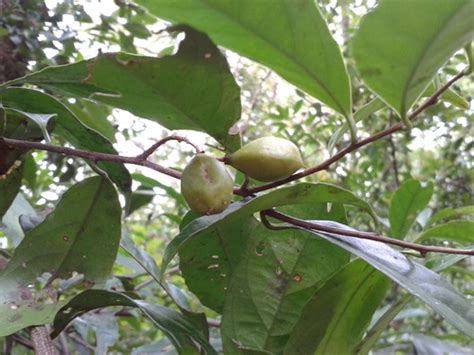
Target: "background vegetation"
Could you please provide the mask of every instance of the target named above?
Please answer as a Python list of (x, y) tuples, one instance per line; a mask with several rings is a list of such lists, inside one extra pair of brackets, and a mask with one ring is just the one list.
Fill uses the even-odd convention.
[[(272, 353), (332, 353), (343, 350), (362, 353), (433, 353), (435, 348), (451, 353), (468, 353), (472, 347), (472, 314), (458, 315), (473, 298), (472, 257), (407, 251), (411, 259), (441, 274), (463, 298), (436, 298), (435, 285), (427, 283), (435, 301), (447, 302), (455, 311), (449, 320), (413, 289), (406, 290), (360, 259), (342, 267), (350, 258), (340, 248), (292, 231), (242, 230), (242, 224), (254, 229), (255, 220), (240, 220), (221, 225), (182, 250), (166, 269), (159, 270), (167, 246), (193, 218), (179, 192), (179, 181), (143, 166), (97, 162), (40, 150), (27, 151), (0, 145), (0, 208), (3, 215), (0, 240), (0, 341), (5, 353), (20, 354), (38, 351), (33, 326), (44, 324), (57, 335), (52, 344), (62, 353), (191, 353), (195, 351), (245, 351), (245, 347)], [(225, 124), (241, 135), (244, 143), (271, 134), (291, 140), (300, 148), (307, 167), (316, 166), (352, 142), (346, 117), (355, 112), (357, 138), (364, 139), (398, 122), (416, 100), (411, 91), (399, 108), (392, 94), (365, 75), (362, 63), (380, 61), (378, 43), (361, 43), (354, 50), (356, 33), (364, 39), (360, 19), (378, 5), (375, 1), (318, 1), (318, 7), (342, 53), (351, 84), (335, 99), (317, 90), (320, 70), (303, 77), (285, 75), (285, 64), (273, 63), (275, 53), (259, 51), (215, 33), (213, 22), (151, 1), (58, 1), (0, 0), (0, 84), (17, 78), (0, 88), (3, 137), (133, 157), (179, 128), (196, 129), (176, 132), (216, 157), (222, 157), (221, 147), (234, 151), (239, 139), (220, 135)], [(371, 230), (411, 242), (428, 242), (432, 245), (473, 249), (472, 197), (474, 82), (467, 74), (450, 88), (437, 103), (420, 113), (413, 125), (363, 147), (303, 181), (332, 184), (354, 193), (338, 201), (318, 199), (299, 208), (289, 203), (282, 211), (306, 219), (335, 220), (362, 231)], [(285, 289), (282, 299), (262, 299), (258, 305), (234, 295), (235, 309), (230, 309), (223, 292), (209, 286), (209, 259), (218, 248), (215, 234), (227, 236), (231, 252), (220, 288), (226, 289), (231, 275), (246, 275), (245, 267), (268, 273), (286, 272), (287, 265), (264, 265), (296, 258), (306, 283), (306, 272), (313, 278), (300, 289)], [(426, 66), (430, 84), (422, 96), (426, 98), (468, 65), (463, 45), (472, 41), (472, 25), (456, 48), (433, 48), (432, 58), (450, 58), (440, 69)], [(272, 29), (258, 28), (276, 36), (281, 45), (293, 46), (294, 62), (315, 55), (305, 43), (313, 32), (304, 37), (305, 18), (299, 18), (297, 3), (309, 5), (310, 1), (297, 1), (288, 8), (302, 28), (291, 28), (276, 12)], [(149, 158), (150, 162), (181, 171), (194, 153), (193, 146), (170, 140)], [(46, 238), (57, 231), (66, 242), (76, 227), (111, 236), (99, 242), (93, 238), (73, 247), (54, 272), (47, 273), (60, 250)], [(205, 117), (189, 124), (174, 111), (154, 113), (155, 91), (179, 97), (180, 80), (189, 80), (190, 94), (181, 103), (189, 116)], [(101, 55), (107, 53), (123, 52), (167, 59), (183, 54), (183, 63), (172, 62), (160, 72), (152, 64), (137, 71), (119, 72), (115, 64), (132, 63), (135, 57)], [(340, 88), (337, 56), (321, 55), (324, 85)], [(244, 245), (274, 247), (277, 253), (262, 262), (249, 258), (244, 266), (240, 258)], [(404, 1), (385, 1), (407, 20), (422, 8), (429, 14), (433, 5), (428, 1), (416, 0), (412, 9)], [(223, 309), (235, 316), (264, 310), (277, 330), (243, 318), (221, 324)], [(408, 62), (411, 45), (390, 37), (390, 31), (372, 34)], [(193, 71), (185, 54), (206, 54), (218, 71)], [(77, 222), (105, 211), (112, 222), (105, 226), (96, 221), (77, 227)], [(257, 273), (242, 281), (247, 293), (262, 291), (251, 287), (265, 284)], [(222, 57), (206, 35), (180, 25), (170, 32), (168, 21), (194, 26), (220, 45)], [(225, 103), (212, 118), (205, 115), (215, 96)], [(120, 193), (121, 210), (117, 208), (114, 186), (98, 177), (106, 172)], [(312, 262), (334, 277), (330, 281), (319, 279)], [(279, 301), (286, 309), (278, 313), (264, 306)], [(39, 224), (53, 211), (58, 225)], [(428, 15), (416, 20), (420, 28), (432, 26)], [(315, 319), (326, 318), (319, 326), (333, 328), (330, 337), (315, 324)], [(79, 64), (47, 72), (40, 69), (67, 63)], [(471, 15), (473, 1), (458, 1)], [(256, 15), (265, 10), (264, 0), (254, 8)], [(451, 31), (464, 31), (460, 19)], [(30, 280), (18, 293), (18, 280)], [(243, 182), (243, 175), (234, 171), (237, 184)], [(295, 254), (293, 248), (303, 248), (308, 255)], [(11, 169), (16, 159), (23, 162), (20, 168)], [(92, 100), (88, 97), (95, 92), (106, 93)], [(288, 275), (298, 284), (299, 272)], [(296, 326), (290, 336), (285, 324)], [(371, 217), (372, 208), (377, 215), (378, 226)], [(284, 204), (274, 195), (273, 206)], [(38, 243), (32, 251), (27, 242)], [(344, 298), (353, 294), (353, 304)], [(385, 100), (378, 99), (368, 86)], [(240, 98), (241, 106), (231, 103)]]

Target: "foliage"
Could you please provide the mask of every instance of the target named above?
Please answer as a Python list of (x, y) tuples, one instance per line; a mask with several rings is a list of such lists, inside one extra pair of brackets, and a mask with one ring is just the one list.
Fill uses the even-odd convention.
[[(461, 353), (473, 345), (472, 263), (474, 231), (472, 197), (472, 138), (467, 135), (473, 110), (474, 85), (467, 69), (472, 60), (474, 1), (466, 0), (438, 1), (435, 7), (429, 0), (384, 0), (372, 8), (369, 1), (360, 3), (300, 0), (257, 1), (137, 0), (136, 4), (118, 0), (101, 8), (105, 13), (93, 13), (88, 2), (65, 1), (49, 8), (42, 1), (0, 1), (5, 14), (0, 21), (0, 58), (6, 58), (0, 68), (0, 337), (5, 353), (18, 353), (24, 347), (38, 351), (38, 340), (68, 353), (177, 353), (366, 354), (370, 351), (430, 352), (435, 348)], [(179, 179), (191, 153), (185, 143), (225, 163), (245, 143), (270, 135), (293, 141), (302, 154), (305, 169), (283, 180), (264, 184), (229, 168), (235, 179), (233, 201), (222, 213), (203, 216), (189, 210), (179, 190)], [(34, 327), (47, 327), (53, 339), (35, 339)], [(167, 130), (184, 130), (177, 136)]]

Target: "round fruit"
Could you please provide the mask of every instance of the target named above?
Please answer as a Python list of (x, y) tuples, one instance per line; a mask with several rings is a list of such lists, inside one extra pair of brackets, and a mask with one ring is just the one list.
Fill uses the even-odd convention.
[(254, 179), (265, 182), (277, 181), (286, 178), (304, 166), (300, 153), (295, 144), (285, 139), (274, 137), (263, 137), (249, 143), (228, 156), (229, 164)]
[(202, 214), (216, 214), (225, 210), (232, 200), (233, 192), (233, 181), (231, 177), (223, 164), (212, 157), (202, 154), (197, 154), (185, 168), (181, 177), (181, 192), (192, 211)]

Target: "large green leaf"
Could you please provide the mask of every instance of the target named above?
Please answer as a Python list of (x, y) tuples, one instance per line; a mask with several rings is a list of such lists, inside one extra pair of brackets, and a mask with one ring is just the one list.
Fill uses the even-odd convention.
[(472, 206), (465, 206), (457, 208), (446, 208), (444, 209), (439, 211), (432, 216), (431, 216), (426, 225), (428, 226), (445, 219), (462, 216), (465, 215), (474, 215), (474, 206), (470, 205)]
[(89, 311), (100, 308), (112, 306), (123, 306), (139, 308), (158, 328), (162, 330), (174, 345), (180, 354), (200, 354), (199, 349), (205, 350), (205, 354), (217, 354), (208, 341), (198, 330), (198, 325), (192, 320), (182, 315), (175, 311), (158, 304), (151, 304), (141, 300), (133, 299), (127, 294), (103, 290), (87, 290), (78, 295), (68, 302), (57, 314), (54, 320), (54, 330), (52, 334), (53, 337), (57, 336), (66, 326), (71, 321), (75, 318)]
[(355, 347), (361, 339), (370, 322), (373, 314), (381, 302), (390, 283), (388, 278), (362, 260), (358, 259), (347, 265), (335, 275), (328, 280), (316, 293), (303, 309), (299, 320), (293, 329), (291, 336), (285, 348), (285, 354), (353, 354)]
[(9, 334), (29, 325), (42, 324), (51, 320), (51, 314), (57, 307), (51, 304), (47, 293), (49, 288), (41, 289), (38, 279), (45, 273), (50, 273), (49, 282), (56, 278), (68, 278), (74, 273), (84, 274), (85, 286), (104, 282), (109, 275), (116, 256), (120, 237), (120, 225), (121, 209), (117, 194), (112, 184), (102, 177), (93, 177), (76, 184), (66, 192), (54, 211), (39, 225), (26, 233), (25, 237), (16, 250), (6, 269), (0, 275), (0, 336)]
[(353, 53), (359, 72), (367, 85), (403, 117), (422, 93), (438, 70), (455, 52), (472, 40), (474, 32), (472, 21), (474, 17), (474, 2), (470, 0), (435, 1), (431, 0), (388, 0), (382, 2), (370, 13), (362, 19), (360, 27), (353, 40)]
[[(53, 113), (57, 115), (56, 126), (54, 134), (64, 138), (70, 143), (77, 148), (112, 154), (117, 154), (111, 143), (103, 136), (91, 129), (83, 125), (73, 113), (59, 101), (51, 96), (36, 90), (21, 88), (8, 88), (0, 91), (0, 100), (5, 106), (25, 111), (39, 113), (49, 114)], [(126, 195), (128, 195), (131, 187), (131, 178), (129, 173), (123, 164), (108, 162), (99, 162), (97, 165), (104, 170)]]
[[(375, 241), (348, 237), (324, 232), (311, 232), (347, 250), (363, 259), (427, 304), (454, 326), (469, 336), (474, 335), (474, 314), (472, 310), (473, 304), (461, 294), (438, 274), (413, 261), (406, 256), (383, 243)], [(313, 221), (331, 227), (354, 230), (335, 221)]]
[(166, 267), (179, 250), (186, 242), (202, 233), (207, 233), (218, 227), (245, 217), (250, 216), (256, 212), (279, 206), (304, 204), (313, 203), (336, 203), (355, 206), (363, 209), (376, 218), (375, 214), (370, 206), (364, 201), (357, 197), (349, 191), (330, 184), (318, 183), (299, 183), (292, 186), (280, 188), (260, 195), (247, 202), (238, 202), (231, 204), (223, 213), (201, 217), (188, 224), (168, 245), (163, 256), (162, 267), (162, 273)]
[(170, 129), (193, 129), (207, 132), (227, 148), (231, 150), (237, 149), (240, 144), (240, 137), (228, 135), (228, 130), (241, 116), (240, 91), (229, 69), (226, 59), (216, 46), (203, 34), (186, 28), (186, 38), (181, 43), (177, 54), (161, 58), (133, 55), (124, 53), (102, 54), (93, 59), (62, 66), (50, 67), (17, 80), (14, 82), (31, 83), (68, 96), (90, 98), (131, 112), (139, 116), (153, 120)]
[(65, 102), (65, 104), (83, 124), (96, 131), (108, 139), (111, 143), (116, 143), (115, 134), (117, 133), (117, 129), (113, 125), (107, 118), (111, 114), (112, 110), (110, 106), (89, 100), (83, 99), (77, 99), (74, 103)]
[(322, 16), (314, 1), (310, 0), (285, 0), (263, 1), (246, 0), (232, 1), (210, 0), (137, 0), (138, 3), (143, 5), (154, 15), (176, 23), (185, 23), (207, 33), (213, 41), (238, 53), (270, 67), (288, 81), (344, 115), (351, 116), (351, 96), (349, 80), (340, 50), (332, 37)]
[(424, 188), (418, 180), (406, 180), (394, 194), (390, 205), (389, 216), (391, 237), (399, 239), (403, 239), (407, 234), (415, 220), (417, 215), (426, 207), (430, 200), (433, 192), (433, 187), (432, 183), (427, 184)]
[[(240, 262), (233, 273), (226, 299), (221, 329), (225, 353), (233, 354), (244, 348), (275, 353), (281, 353), (304, 307), (324, 281), (349, 261), (349, 253), (321, 239), (315, 238), (310, 234), (296, 230), (272, 231), (260, 224), (250, 237)], [(303, 210), (303, 215), (327, 219), (345, 220), (345, 209), (339, 204), (334, 204), (328, 213), (326, 204), (306, 204), (299, 206), (292, 206), (292, 212)]]
[(474, 221), (464, 220), (454, 220), (456, 221), (451, 221), (445, 224), (438, 225), (424, 232), (417, 240), (417, 242), (420, 242), (430, 238), (435, 238), (442, 239), (448, 241), (452, 241), (460, 243), (472, 243), (474, 240)]
[(246, 248), (248, 239), (255, 229), (257, 222), (253, 217), (246, 217), (216, 228), (211, 231), (202, 234), (197, 238), (192, 239), (179, 250), (179, 266), (188, 288), (198, 297), (202, 304), (220, 313), (221, 313), (224, 306), (226, 292), (233, 273), (239, 262), (242, 254)]
[[(353, 352), (359, 355), (367, 355), (374, 345), (384, 330), (388, 328), (389, 325), (398, 314), (414, 297), (410, 294), (406, 294), (396, 302), (389, 307), (378, 319), (373, 319), (372, 324), (366, 335)], [(444, 256), (445, 255), (436, 257), (425, 265), (431, 264), (430, 268), (434, 271), (438, 272), (443, 270), (463, 259), (469, 257), (466, 255), (450, 255)]]

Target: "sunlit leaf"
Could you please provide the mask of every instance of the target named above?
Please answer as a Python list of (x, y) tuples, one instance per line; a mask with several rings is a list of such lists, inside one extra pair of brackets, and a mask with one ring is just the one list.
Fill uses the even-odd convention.
[(418, 98), (432, 79), (438, 70), (455, 52), (473, 39), (474, 29), (471, 22), (474, 15), (474, 2), (467, 0), (438, 1), (426, 0), (412, 0), (410, 1), (383, 1), (370, 13), (363, 18), (352, 43), (353, 53), (359, 72), (367, 85), (403, 117)]
[(403, 239), (407, 234), (419, 213), (426, 207), (430, 200), (433, 192), (433, 187), (432, 182), (423, 187), (420, 182), (416, 180), (408, 180), (402, 184), (398, 190), (394, 194), (390, 205), (389, 216), (391, 237), (399, 239)]
[(419, 242), (432, 238), (442, 239), (446, 241), (451, 241), (461, 243), (472, 243), (474, 240), (474, 221), (464, 220), (454, 220), (456, 221), (451, 221), (445, 224), (438, 225), (426, 231), (417, 238), (417, 242)]
[(349, 80), (340, 50), (329, 31), (326, 23), (314, 1), (304, 0), (253, 1), (249, 0), (231, 1), (209, 0), (137, 0), (155, 16), (177, 23), (185, 23), (207, 33), (213, 41), (236, 52), (271, 68), (285, 79), (346, 116), (351, 116), (351, 96)]
[[(474, 335), (474, 314), (472, 310), (473, 304), (461, 294), (449, 283), (439, 275), (414, 261), (387, 245), (380, 242), (337, 235), (332, 233), (314, 231), (313, 233), (347, 250), (363, 259), (427, 304), (454, 326), (469, 336)], [(331, 227), (354, 230), (350, 227), (331, 221), (313, 221)]]
[(454, 217), (458, 217), (466, 215), (474, 215), (474, 206), (463, 206), (465, 207), (453, 208), (448, 208), (441, 210), (436, 213), (428, 220), (427, 224), (428, 226), (440, 221), (446, 219)]

